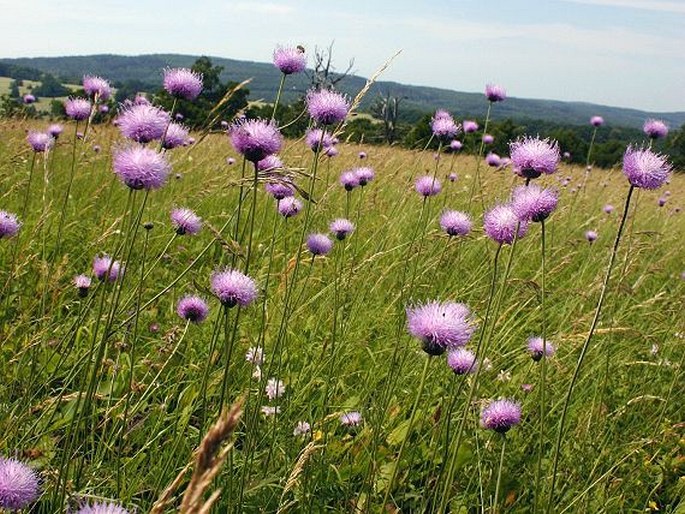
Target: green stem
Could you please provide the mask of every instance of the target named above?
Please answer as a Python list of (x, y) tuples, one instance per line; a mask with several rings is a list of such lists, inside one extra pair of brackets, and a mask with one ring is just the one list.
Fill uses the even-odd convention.
[(502, 438), (502, 445), (499, 463), (497, 477), (493, 508), (495, 514), (498, 510), (498, 506), (499, 494), (501, 482), (502, 471), (504, 459), (506, 444), (506, 437), (503, 433)]
[(541, 325), (541, 335), (543, 342), (543, 348), (541, 364), (541, 378), (539, 386), (539, 400), (540, 422), (539, 445), (538, 455), (536, 467), (536, 474), (533, 512), (537, 512), (538, 502), (540, 494), (540, 490), (542, 474), (542, 461), (545, 444), (544, 439), (545, 417), (545, 401), (546, 379), (547, 357), (547, 342), (546, 319), (545, 301), (546, 287), (545, 222), (543, 218), (541, 221), (541, 313), (542, 320)]
[(58, 228), (57, 237), (57, 241), (54, 254), (58, 259), (61, 246), (62, 236), (62, 232), (66, 215), (66, 211), (75, 173), (77, 139), (76, 135), (78, 131), (78, 120), (75, 125), (75, 129), (72, 148), (71, 162), (70, 175), (62, 206)]
[(279, 104), (284, 84), (286, 76), (285, 74), (282, 74), (277, 92), (277, 94), (272, 113), (271, 120), (274, 121), (275, 119), (277, 108)]

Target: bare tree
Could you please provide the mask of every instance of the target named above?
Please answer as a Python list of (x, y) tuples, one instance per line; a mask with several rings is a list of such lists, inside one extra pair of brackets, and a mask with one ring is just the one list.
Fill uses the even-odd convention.
[(340, 82), (351, 73), (354, 65), (354, 59), (350, 59), (347, 67), (343, 73), (336, 72), (332, 62), (333, 48), (334, 42), (330, 42), (332, 43), (325, 49), (314, 48), (314, 64), (312, 72), (307, 72), (312, 87), (317, 90), (322, 89), (332, 89)]
[(399, 113), (399, 107), (401, 102), (405, 97), (392, 96), (389, 92), (384, 95), (380, 95), (376, 101), (371, 107), (371, 113), (377, 118), (382, 119), (384, 126), (384, 138), (387, 143), (393, 143), (396, 139), (396, 132)]

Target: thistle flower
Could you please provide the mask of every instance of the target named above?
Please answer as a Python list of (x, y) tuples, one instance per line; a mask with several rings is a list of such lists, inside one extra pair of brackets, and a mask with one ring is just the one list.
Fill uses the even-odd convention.
[(456, 140), (454, 140), (450, 142), (449, 149), (454, 152), (458, 151), (462, 149), (463, 145), (460, 141)]
[(109, 106), (105, 104), (102, 104), (98, 106), (98, 112), (102, 114), (107, 114), (109, 111)]
[(211, 289), (213, 294), (219, 299), (223, 306), (231, 308), (237, 305), (245, 307), (251, 304), (256, 298), (258, 294), (258, 289), (253, 279), (237, 270), (227, 268), (221, 271), (217, 270), (211, 275)]
[(280, 413), (280, 406), (262, 406), (260, 410), (262, 414), (266, 416), (267, 417), (271, 417), (275, 416)]
[(88, 293), (91, 286), (91, 278), (83, 274), (82, 274), (74, 277), (73, 282), (74, 286), (78, 289), (78, 293), (80, 297), (86, 297)]
[(328, 131), (318, 128), (316, 128), (307, 130), (305, 137), (305, 143), (312, 151), (316, 152), (327, 149), (334, 144), (334, 138)]
[(134, 146), (116, 151), (113, 160), (113, 171), (125, 185), (132, 189), (137, 190), (144, 189), (148, 190), (160, 188), (165, 183), (170, 172), (171, 168), (164, 154), (155, 151), (149, 148), (138, 146)]
[(482, 137), (482, 142), (487, 145), (489, 145), (493, 143), (494, 141), (494, 136), (493, 136), (489, 134), (484, 134)]
[(110, 98), (112, 92), (110, 83), (102, 77), (85, 75), (83, 77), (83, 88), (87, 95), (91, 97), (96, 98), (99, 100), (106, 100)]
[(172, 121), (166, 128), (166, 133), (163, 134), (162, 145), (164, 149), (172, 149), (185, 145), (187, 141), (189, 133), (185, 127)]
[(289, 196), (278, 201), (278, 210), (281, 215), (286, 218), (292, 217), (296, 215), (301, 211), (303, 206), (301, 201), (293, 196)]
[(17, 216), (14, 214), (0, 209), (0, 239), (6, 238), (10, 238), (16, 235), (21, 227), (22, 223), (18, 221)]
[(472, 222), (469, 216), (465, 213), (453, 210), (445, 210), (441, 216), (440, 221), (441, 228), (450, 236), (464, 236), (468, 235), (472, 228)]
[(186, 68), (168, 68), (164, 70), (163, 87), (171, 96), (188, 100), (195, 100), (200, 94), (203, 87), (203, 75)]
[(278, 156), (274, 155), (270, 155), (257, 162), (256, 165), (258, 171), (269, 171), (284, 168), (284, 164)]
[(589, 230), (585, 232), (585, 237), (587, 241), (591, 244), (598, 238), (598, 233), (593, 230)]
[(283, 47), (279, 46), (274, 50), (273, 57), (273, 63), (284, 75), (288, 75), (303, 72), (306, 68), (306, 63), (307, 61), (305, 53), (302, 47)]
[(339, 180), (341, 184), (347, 192), (351, 191), (355, 188), (360, 185), (359, 177), (357, 175), (354, 170), (351, 171), (343, 172), (340, 176)]
[(527, 221), (520, 219), (516, 214), (510, 204), (506, 204), (496, 206), (484, 215), (484, 228), (486, 235), (494, 241), (500, 244), (512, 244), (516, 236), (516, 230), (518, 225), (518, 238), (523, 237), (527, 231), (528, 227)]
[(643, 127), (643, 131), (649, 138), (654, 139), (665, 138), (668, 134), (669, 130), (667, 125), (662, 121), (653, 119), (649, 119), (645, 121)]
[(111, 282), (116, 281), (123, 272), (123, 270), (120, 261), (112, 261), (111, 257), (105, 254), (101, 256), (96, 256), (93, 261), (93, 272), (96, 278), (102, 281), (106, 279)]
[(339, 152), (335, 146), (331, 146), (325, 149), (325, 156), (329, 158), (337, 157), (335, 156), (339, 155)]
[(62, 125), (60, 124), (52, 124), (47, 128), (47, 133), (53, 137), (55, 139), (57, 139), (62, 133), (64, 129)]
[(343, 121), (347, 115), (350, 108), (350, 104), (346, 97), (339, 93), (325, 89), (320, 91), (311, 90), (307, 93), (306, 98), (307, 109), (310, 117), (320, 124), (325, 125), (334, 125)]
[(653, 152), (649, 149), (639, 148), (629, 146), (626, 151), (623, 158), (623, 172), (629, 180), (630, 184), (636, 187), (646, 189), (656, 189), (662, 186), (667, 179), (672, 169), (665, 156)]
[(482, 410), (480, 418), (480, 425), (484, 428), (493, 430), (501, 434), (505, 433), (514, 426), (520, 423), (521, 419), (521, 408), (520, 404), (512, 400), (506, 399), (496, 400), (491, 402)]
[(200, 323), (206, 319), (209, 313), (209, 308), (206, 302), (199, 296), (186, 295), (177, 303), (177, 313), (181, 318), (194, 323)]
[(184, 116), (182, 113), (178, 112), (174, 115), (174, 119), (177, 121), (182, 121), (184, 120)]
[(368, 167), (360, 167), (353, 170), (358, 180), (360, 186), (364, 187), (366, 185), (370, 182), (375, 178), (375, 173), (373, 169)]
[(154, 140), (158, 140), (162, 138), (171, 121), (168, 113), (157, 107), (145, 104), (132, 104), (123, 108), (117, 119), (119, 129), (124, 137), (143, 144)]
[(363, 151), (360, 151), (358, 154), (359, 159), (362, 160), (367, 158), (367, 153)]
[(487, 84), (485, 90), (485, 95), (489, 102), (500, 102), (506, 100), (506, 93), (505, 89), (501, 86), (492, 84)]
[(511, 205), (513, 210), (520, 219), (527, 221), (540, 222), (544, 220), (556, 209), (558, 201), (558, 194), (554, 191), (550, 189), (544, 189), (534, 184), (530, 184), (527, 186), (520, 186), (514, 189)]
[(593, 127), (598, 127), (604, 124), (604, 119), (600, 116), (592, 116), (590, 120), (591, 125), (595, 126)]
[(549, 174), (554, 173), (557, 169), (560, 159), (559, 147), (557, 142), (546, 139), (535, 138), (527, 136), (514, 142), (510, 143), (510, 157), (514, 165), (514, 171), (522, 177), (531, 179), (539, 177), (542, 173)]
[(343, 240), (354, 231), (355, 227), (353, 223), (347, 219), (342, 218), (338, 218), (331, 222), (329, 229), (335, 236), (339, 240)]
[(236, 161), (235, 158), (231, 157), (228, 157), (226, 160), (227, 164), (230, 166), (234, 165)]
[(307, 436), (311, 431), (311, 426), (308, 422), (304, 421), (298, 421), (293, 432), (293, 436), (298, 437)]
[(657, 202), (657, 203), (659, 207), (663, 207), (667, 202), (667, 198), (665, 197), (660, 197)]
[(528, 351), (531, 355), (532, 359), (537, 362), (541, 360), (543, 356), (550, 357), (554, 355), (555, 351), (555, 347), (549, 341), (545, 341), (540, 337), (530, 337), (527, 342), (527, 347)]
[(101, 149), (100, 145), (96, 145), (98, 144), (94, 145), (93, 146), (93, 150), (95, 153), (99, 153), (101, 150)]
[(178, 235), (186, 235), (184, 234), (194, 235), (198, 233), (202, 226), (202, 219), (191, 210), (186, 208), (173, 208), (170, 215), (172, 224)]
[(564, 153), (563, 151), (562, 158), (567, 161), (571, 159), (571, 155), (570, 152), (566, 151)]
[(236, 122), (229, 128), (229, 134), (233, 147), (248, 160), (254, 163), (260, 161), (269, 155), (276, 154), (281, 149), (283, 142), (283, 138), (276, 124), (271, 121), (267, 121), (259, 119), (250, 120), (244, 119)]
[(85, 504), (80, 507), (76, 513), (77, 514), (129, 514), (129, 512), (121, 506), (114, 503), (102, 502), (98, 502), (91, 504)]
[(454, 182), (456, 181), (458, 177), (456, 173), (452, 172), (448, 175), (448, 179), (450, 182)]
[(430, 355), (440, 355), (448, 349), (464, 346), (470, 339), (474, 331), (470, 310), (462, 303), (432, 301), (428, 303), (408, 308), (406, 312), (407, 316), (408, 330), (411, 335), (421, 341), (423, 350)]
[(496, 167), (500, 166), (501, 162), (501, 160), (500, 156), (492, 152), (490, 152), (486, 155), (485, 160), (488, 165), (492, 167)]
[(39, 480), (35, 471), (25, 464), (15, 459), (7, 458), (0, 458), (0, 508), (10, 510), (20, 510), (25, 508), (35, 501), (38, 497), (39, 491)]
[(434, 114), (433, 119), (452, 119), (452, 116), (447, 110), (443, 109), (437, 109)]
[(281, 200), (285, 198), (294, 196), (295, 192), (291, 180), (281, 175), (275, 174), (270, 181), (265, 184), (265, 190), (277, 200)]
[(319, 233), (315, 233), (309, 235), (307, 239), (306, 244), (309, 250), (314, 256), (321, 255), (327, 255), (331, 250), (333, 246), (333, 241), (324, 234)]
[(246, 353), (246, 361), (252, 364), (257, 366), (262, 364), (264, 360), (263, 349), (260, 345), (256, 347), (250, 347)]
[(479, 127), (477, 123), (478, 122), (476, 122), (472, 120), (464, 120), (463, 125), (463, 131), (466, 133), (473, 133), (477, 131)]
[(65, 101), (64, 107), (66, 115), (70, 118), (77, 121), (82, 121), (89, 118), (91, 111), (91, 103), (87, 99), (81, 98), (70, 98)]
[(360, 425), (362, 421), (362, 415), (357, 411), (350, 411), (344, 413), (340, 415), (340, 422), (343, 426), (350, 427), (356, 427)]
[(416, 179), (415, 184), (415, 190), (421, 195), (425, 197), (435, 196), (441, 192), (442, 186), (439, 180), (430, 176), (423, 176)]
[(603, 210), (606, 214), (610, 214), (613, 212), (614, 208), (614, 206), (610, 204), (606, 204), (603, 208)]
[(454, 138), (458, 133), (460, 129), (450, 114), (444, 115), (441, 113), (438, 117), (438, 111), (432, 119), (430, 124), (433, 135), (437, 138), (444, 141)]
[(447, 352), (447, 363), (456, 375), (462, 375), (475, 372), (477, 364), (476, 357), (474, 353), (464, 348), (458, 348)]
[(36, 98), (34, 95), (30, 94), (25, 94), (22, 99), (24, 104), (28, 105), (33, 103), (36, 102)]
[(270, 378), (267, 382), (265, 389), (265, 393), (270, 401), (281, 397), (285, 392), (286, 386), (282, 381), (275, 378)]
[(54, 139), (50, 134), (41, 132), (30, 131), (27, 136), (27, 140), (34, 152), (38, 153), (42, 153), (48, 151), (52, 147), (54, 143)]

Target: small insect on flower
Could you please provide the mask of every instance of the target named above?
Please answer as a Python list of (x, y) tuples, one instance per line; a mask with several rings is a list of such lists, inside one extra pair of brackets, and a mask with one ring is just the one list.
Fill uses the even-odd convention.
[(443, 354), (446, 350), (464, 346), (469, 341), (475, 329), (469, 308), (462, 303), (433, 301), (425, 304), (407, 308), (407, 327), (410, 334), (422, 343), (422, 349), (431, 356)]
[(293, 196), (289, 196), (278, 201), (278, 212), (286, 219), (297, 215), (301, 211), (303, 206), (301, 201)]
[(447, 352), (447, 363), (456, 375), (462, 375), (475, 372), (477, 364), (475, 354), (469, 350), (462, 348), (458, 348)]
[(285, 393), (286, 387), (284, 382), (275, 378), (270, 378), (267, 382), (265, 389), (265, 393), (267, 397), (270, 401), (281, 397)]
[(355, 227), (353, 223), (347, 219), (343, 218), (338, 218), (331, 222), (329, 226), (331, 233), (333, 233), (338, 240), (343, 240), (354, 231)]
[(0, 209), (0, 239), (6, 238), (10, 238), (16, 235), (21, 227), (22, 223), (18, 220), (16, 215)]
[(649, 119), (645, 121), (643, 127), (643, 131), (648, 137), (652, 139), (656, 139), (665, 138), (668, 134), (669, 130), (667, 125), (662, 121), (653, 119)]
[(484, 215), (484, 230), (487, 236), (494, 241), (500, 244), (513, 244), (514, 239), (523, 237), (526, 233), (528, 229), (528, 222), (519, 218), (510, 204), (506, 204), (496, 206)]
[(197, 98), (202, 91), (203, 85), (203, 75), (186, 68), (168, 68), (164, 70), (163, 87), (171, 96), (188, 100), (193, 100)]
[(90, 115), (92, 106), (89, 100), (82, 98), (70, 98), (65, 101), (64, 107), (66, 115), (70, 118), (77, 121), (82, 121), (88, 119)]
[(15, 459), (9, 458), (0, 458), (0, 508), (10, 510), (20, 510), (24, 509), (34, 502), (38, 498), (40, 486), (37, 473), (27, 465)]
[(186, 295), (178, 302), (177, 309), (177, 314), (183, 319), (198, 324), (206, 319), (209, 313), (209, 307), (205, 301), (200, 296)]
[(485, 95), (489, 102), (500, 102), (506, 100), (506, 90), (501, 86), (493, 84), (487, 84), (485, 88)]
[(511, 205), (513, 210), (521, 220), (537, 222), (542, 222), (556, 209), (558, 201), (558, 194), (554, 191), (550, 189), (544, 189), (534, 184), (530, 184), (527, 186), (520, 186), (514, 189)]
[(311, 118), (321, 125), (334, 125), (343, 121), (347, 115), (350, 108), (350, 104), (347, 98), (341, 94), (333, 91), (323, 89), (318, 91), (312, 89), (307, 93), (306, 98), (307, 109)]
[(311, 426), (309, 422), (303, 421), (298, 421), (293, 431), (293, 436), (298, 437), (304, 437), (308, 435), (311, 431)]
[(593, 127), (598, 127), (604, 124), (604, 119), (600, 116), (592, 116), (590, 120), (591, 125), (595, 126)]
[(309, 235), (306, 242), (307, 247), (313, 256), (326, 255), (330, 252), (333, 246), (333, 242), (327, 235), (319, 233), (315, 233)]
[(255, 300), (258, 294), (257, 286), (253, 279), (237, 270), (227, 268), (223, 270), (216, 270), (211, 276), (210, 281), (212, 293), (219, 299), (223, 306), (230, 308), (237, 306), (247, 307)]
[(665, 156), (655, 153), (648, 148), (640, 148), (629, 146), (626, 151), (623, 158), (623, 173), (628, 179), (631, 185), (635, 187), (652, 190), (660, 187), (667, 181), (672, 169)]
[(176, 208), (171, 211), (170, 217), (173, 226), (178, 235), (186, 235), (184, 234), (195, 235), (200, 231), (202, 226), (202, 219), (191, 210), (186, 208)]
[(555, 141), (527, 136), (510, 143), (510, 157), (513, 164), (513, 168), (515, 173), (522, 177), (532, 179), (536, 178), (543, 174), (551, 174), (556, 172), (560, 159), (559, 144)]
[(87, 297), (88, 293), (91, 286), (91, 279), (87, 275), (81, 274), (74, 277), (73, 282), (74, 286), (78, 289), (78, 293), (80, 297)]
[(42, 153), (47, 151), (53, 146), (54, 142), (54, 138), (48, 133), (30, 131), (27, 136), (27, 140), (34, 152), (38, 153)]
[(288, 75), (303, 72), (306, 68), (307, 59), (303, 47), (299, 46), (295, 47), (286, 47), (278, 46), (273, 53), (273, 63), (284, 75)]
[(283, 138), (278, 128), (274, 122), (257, 119), (243, 119), (235, 122), (229, 129), (228, 133), (232, 144), (236, 151), (243, 155), (250, 162), (257, 163), (268, 156), (279, 152), (283, 144)]
[(465, 236), (469, 234), (472, 228), (472, 222), (470, 217), (466, 213), (453, 210), (445, 210), (441, 216), (440, 223), (441, 228), (450, 236)]
[(115, 503), (99, 502), (95, 503), (82, 505), (76, 512), (76, 514), (129, 514), (129, 511), (125, 509), (121, 506)]
[(598, 237), (598, 233), (593, 230), (589, 230), (585, 232), (585, 237), (587, 241), (591, 244), (595, 241), (596, 241)]
[(483, 428), (493, 430), (503, 435), (514, 426), (519, 424), (521, 420), (521, 407), (519, 403), (509, 399), (493, 400), (481, 411), (480, 423)]
[(121, 265), (120, 261), (113, 261), (111, 257), (105, 254), (100, 256), (96, 256), (93, 261), (93, 272), (96, 278), (102, 281), (107, 280), (111, 282), (115, 282), (124, 271)]
[(428, 197), (435, 196), (441, 192), (442, 186), (439, 180), (430, 176), (423, 176), (416, 179), (415, 184), (415, 190), (422, 196), (426, 198)]
[(350, 411), (344, 413), (340, 415), (340, 422), (343, 426), (350, 427), (356, 427), (360, 425), (362, 421), (362, 416), (360, 412), (356, 411)]
[(159, 189), (166, 181), (171, 170), (170, 166), (165, 155), (157, 152), (151, 149), (140, 146), (134, 146), (127, 148), (121, 149), (115, 152), (113, 162), (113, 171), (125, 185), (134, 190), (147, 189), (145, 190)]
[(110, 98), (112, 90), (109, 82), (104, 78), (97, 76), (83, 75), (83, 88), (86, 94), (96, 100), (106, 100)]
[(548, 341), (544, 340), (540, 337), (530, 337), (527, 342), (527, 348), (533, 360), (537, 362), (541, 360), (543, 357), (552, 357), (555, 352), (555, 348), (553, 344)]

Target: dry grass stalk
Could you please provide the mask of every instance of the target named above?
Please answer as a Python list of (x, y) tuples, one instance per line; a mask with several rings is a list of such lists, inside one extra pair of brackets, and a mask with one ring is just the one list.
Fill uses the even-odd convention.
[(299, 485), (299, 479), (304, 469), (304, 468), (312, 453), (322, 446), (317, 444), (312, 440), (300, 453), (291, 473), (288, 478), (286, 484), (282, 493), (280, 502), (281, 504), (276, 514), (280, 514), (284, 512), (292, 506), (296, 504), (295, 500), (283, 504), (284, 499), (288, 493)]

